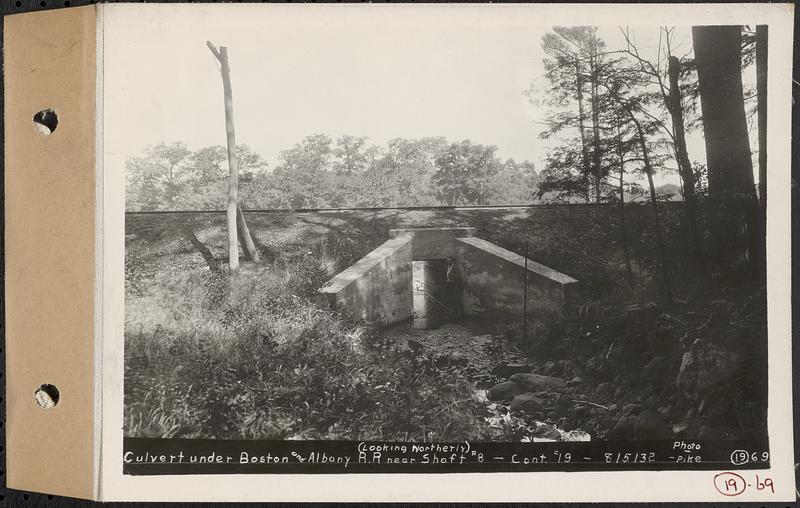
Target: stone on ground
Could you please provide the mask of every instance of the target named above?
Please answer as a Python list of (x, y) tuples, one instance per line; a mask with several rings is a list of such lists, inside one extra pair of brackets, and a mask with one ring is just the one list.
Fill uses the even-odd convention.
[(713, 390), (718, 390), (732, 383), (735, 379), (741, 360), (738, 355), (702, 339), (696, 339), (692, 345), (689, 351), (684, 354), (680, 368), (675, 384), (688, 395), (705, 394)]
[(489, 400), (498, 402), (501, 401), (510, 401), (517, 395), (525, 391), (517, 384), (510, 381), (505, 381), (494, 386), (488, 391), (487, 396)]
[(540, 391), (563, 391), (566, 387), (566, 382), (560, 378), (536, 374), (530, 373), (519, 373), (511, 376), (510, 381), (517, 383), (527, 391), (533, 392)]
[(533, 393), (523, 393), (525, 394), (516, 395), (512, 400), (511, 405), (511, 409), (515, 411), (519, 411), (533, 414), (537, 412), (542, 408), (543, 400)]

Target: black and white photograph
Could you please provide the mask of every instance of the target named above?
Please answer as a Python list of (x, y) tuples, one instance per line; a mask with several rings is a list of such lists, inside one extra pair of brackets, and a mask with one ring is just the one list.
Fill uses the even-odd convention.
[[(668, 442), (693, 467), (685, 444), (758, 443), (750, 462), (768, 464), (767, 255), (767, 63), (770, 35), (767, 25), (652, 24), (478, 24), (461, 16), (438, 10), (423, 23), (317, 22), (262, 26), (259, 18), (237, 9), (217, 18), (193, 9), (180, 27), (153, 17), (108, 36), (116, 57), (135, 78), (130, 87), (123, 72), (108, 73), (106, 87), (125, 93), (105, 102), (105, 115), (124, 119), (123, 132), (105, 145), (125, 175), (124, 266), (124, 432), (125, 439), (223, 441), (435, 444)], [(647, 452), (630, 461), (653, 461)]]

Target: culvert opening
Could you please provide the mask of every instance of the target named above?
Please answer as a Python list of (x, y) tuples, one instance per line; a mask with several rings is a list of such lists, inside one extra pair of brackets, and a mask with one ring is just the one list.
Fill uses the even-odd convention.
[(447, 322), (457, 321), (460, 316), (461, 300), (462, 296), (457, 277), (455, 275), (456, 269), (453, 259), (438, 259), (416, 260), (412, 262), (412, 278), (414, 327), (422, 329), (435, 328)]
[(50, 409), (56, 406), (60, 398), (59, 390), (53, 384), (42, 384), (34, 393), (34, 398), (41, 409)]
[(58, 123), (58, 118), (56, 113), (53, 109), (46, 108), (36, 113), (33, 117), (34, 125), (38, 132), (44, 135), (48, 135), (56, 130)]

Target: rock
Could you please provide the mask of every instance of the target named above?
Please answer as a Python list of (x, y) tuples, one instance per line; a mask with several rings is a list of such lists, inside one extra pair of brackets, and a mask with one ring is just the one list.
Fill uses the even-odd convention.
[(556, 367), (556, 363), (553, 361), (548, 361), (539, 369), (543, 374), (548, 375), (552, 374), (554, 371)]
[(555, 407), (560, 410), (565, 410), (571, 406), (572, 404), (571, 398), (565, 395), (561, 394), (556, 398)]
[(612, 412), (616, 411), (618, 409), (618, 405), (616, 404), (610, 404), (609, 407), (609, 411)]
[(634, 417), (630, 416), (625, 416), (618, 421), (614, 426), (605, 433), (604, 439), (609, 440), (619, 440), (617, 441), (632, 440), (634, 433)]
[(533, 392), (536, 391), (563, 391), (566, 387), (566, 383), (563, 379), (549, 376), (529, 373), (519, 373), (511, 376), (510, 381), (517, 383), (527, 391)]
[(548, 439), (556, 441), (561, 441), (562, 439), (561, 433), (557, 430), (555, 426), (547, 424), (540, 424), (533, 432), (533, 436), (537, 438), (544, 439)]
[(741, 359), (737, 354), (702, 339), (696, 339), (692, 345), (689, 351), (684, 354), (675, 384), (688, 395), (705, 394), (709, 392), (724, 388), (734, 380), (741, 364)]
[(673, 433), (678, 437), (683, 437), (687, 435), (687, 431), (691, 428), (690, 424), (687, 422), (680, 422), (672, 426)]
[(670, 405), (677, 399), (676, 395), (677, 393), (674, 389), (669, 391), (665, 391), (657, 396), (659, 403), (662, 406)]
[(685, 400), (679, 398), (671, 407), (669, 418), (675, 421), (682, 419), (688, 413), (689, 407)]
[(487, 396), (490, 401), (508, 401), (513, 399), (517, 395), (524, 391), (519, 385), (513, 382), (508, 381), (497, 384), (488, 390)]
[(597, 374), (602, 374), (607, 372), (609, 366), (607, 360), (600, 355), (588, 359), (585, 365), (586, 369)]
[(650, 409), (646, 409), (637, 415), (634, 421), (634, 438), (638, 440), (657, 439), (662, 439), (669, 438), (672, 434), (672, 430), (665, 418), (659, 413)]
[(723, 417), (730, 412), (731, 399), (721, 394), (707, 397), (703, 399), (698, 409), (698, 413), (702, 416), (706, 417), (715, 418)]
[(654, 395), (649, 395), (644, 401), (644, 405), (648, 407), (655, 408), (659, 407), (659, 401), (658, 397)]
[(525, 364), (517, 363), (501, 363), (495, 367), (492, 371), (493, 374), (501, 378), (508, 378), (513, 375), (519, 373), (524, 373), (529, 371), (529, 367)]
[(462, 365), (467, 363), (468, 361), (467, 357), (464, 354), (457, 351), (452, 351), (450, 352), (445, 352), (437, 354), (434, 358), (434, 362), (437, 366), (456, 365)]
[(458, 351), (451, 351), (448, 356), (451, 364), (463, 365), (468, 363), (469, 359), (466, 354)]
[(598, 416), (597, 421), (597, 425), (601, 428), (607, 430), (614, 427), (619, 420), (610, 416), (606, 413), (607, 414), (602, 414)]
[(542, 407), (543, 403), (542, 399), (531, 393), (524, 393), (513, 397), (511, 404), (511, 409), (515, 411), (519, 411), (533, 414), (539, 411)]
[(663, 385), (665, 374), (666, 376), (669, 365), (669, 360), (664, 356), (655, 356), (641, 369), (641, 378), (642, 382), (652, 384)]
[(580, 385), (583, 381), (581, 377), (577, 376), (576, 376), (569, 381), (567, 383), (568, 386), (575, 386)]
[(598, 385), (595, 389), (591, 398), (595, 401), (604, 402), (609, 400), (613, 397), (615, 392), (615, 386), (608, 382), (605, 382)]
[(580, 405), (573, 408), (570, 412), (571, 416), (575, 419), (579, 421), (586, 419), (589, 416), (590, 412), (588, 407), (584, 405)]
[(629, 403), (624, 406), (623, 407), (622, 411), (624, 415), (635, 415), (639, 413), (642, 407), (637, 404), (633, 403)]

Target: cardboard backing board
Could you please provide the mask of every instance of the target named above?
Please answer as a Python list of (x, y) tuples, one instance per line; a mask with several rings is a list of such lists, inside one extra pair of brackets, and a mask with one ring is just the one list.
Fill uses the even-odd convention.
[[(94, 357), (95, 213), (95, 147), (96, 7), (89, 7), (8, 16), (4, 20), (5, 104), (5, 263), (6, 285), (7, 457), (8, 487), (91, 499), (96, 494)], [(53, 384), (59, 391), (59, 402), (49, 410), (40, 408), (33, 393), (43, 384)], [(47, 108), (56, 113), (58, 124), (49, 136), (38, 131), (33, 116)]]

